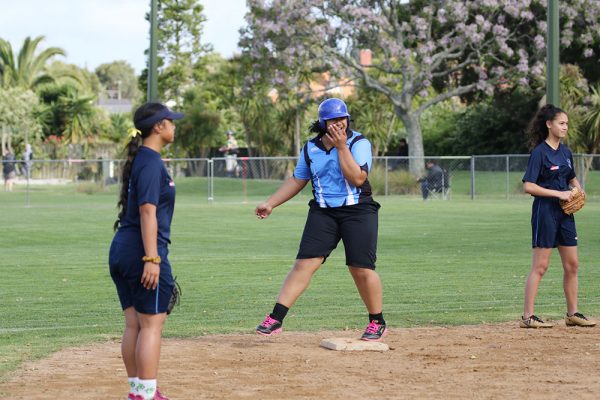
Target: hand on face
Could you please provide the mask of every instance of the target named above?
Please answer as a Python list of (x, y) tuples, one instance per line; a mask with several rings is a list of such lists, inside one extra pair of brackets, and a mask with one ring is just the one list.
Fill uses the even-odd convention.
[(327, 125), (327, 131), (326, 135), (331, 142), (334, 147), (338, 148), (346, 145), (347, 138), (346, 134), (347, 122), (346, 118), (337, 118), (339, 119), (328, 120), (326, 121)]

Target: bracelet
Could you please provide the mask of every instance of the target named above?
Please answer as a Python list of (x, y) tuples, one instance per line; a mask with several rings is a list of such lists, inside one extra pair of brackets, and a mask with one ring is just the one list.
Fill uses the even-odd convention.
[(147, 256), (143, 256), (142, 259), (142, 261), (146, 262), (150, 262), (156, 264), (160, 264), (161, 262), (161, 257), (159, 256), (153, 257)]

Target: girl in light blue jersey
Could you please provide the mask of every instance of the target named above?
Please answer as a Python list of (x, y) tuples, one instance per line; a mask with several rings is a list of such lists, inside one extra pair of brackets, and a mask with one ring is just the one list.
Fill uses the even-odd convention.
[(344, 243), (346, 263), (368, 312), (368, 324), (361, 339), (369, 341), (381, 341), (388, 331), (382, 312), (382, 285), (375, 268), (378, 227), (378, 210), (380, 205), (373, 200), (370, 186), (367, 178), (372, 164), (371, 144), (363, 135), (350, 129), (350, 115), (344, 102), (336, 98), (331, 98), (322, 102), (319, 107), (319, 117), (310, 130), (318, 135), (304, 145), (293, 176), (289, 179), (268, 199), (256, 207), (255, 212), (259, 219), (267, 218), (274, 208), (295, 197), (311, 180), (314, 198), (310, 201), (308, 215), (296, 260), (281, 289), (273, 310), (256, 329), (257, 333), (268, 336), (282, 332), (283, 321), (289, 309), (308, 286), (313, 275), (325, 261), (341, 239)]

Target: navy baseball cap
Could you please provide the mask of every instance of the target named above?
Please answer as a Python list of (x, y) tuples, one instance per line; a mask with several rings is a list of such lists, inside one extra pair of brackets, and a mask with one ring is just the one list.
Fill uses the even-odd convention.
[(183, 113), (171, 111), (167, 106), (160, 104), (161, 108), (155, 114), (140, 121), (134, 121), (135, 127), (139, 129), (144, 129), (152, 127), (156, 123), (165, 119), (174, 120), (182, 119), (185, 115)]

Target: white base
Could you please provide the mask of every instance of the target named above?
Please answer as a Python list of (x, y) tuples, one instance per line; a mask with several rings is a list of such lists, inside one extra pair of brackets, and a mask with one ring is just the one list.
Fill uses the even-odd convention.
[(357, 339), (347, 338), (329, 338), (321, 340), (320, 346), (329, 349), (339, 351), (389, 351), (389, 346), (382, 342), (366, 341)]

